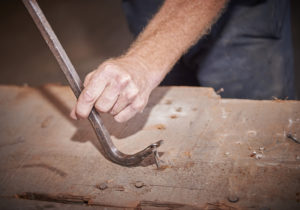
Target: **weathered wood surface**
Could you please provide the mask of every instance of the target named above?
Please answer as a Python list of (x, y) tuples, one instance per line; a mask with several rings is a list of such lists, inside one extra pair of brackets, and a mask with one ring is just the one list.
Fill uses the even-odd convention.
[[(55, 85), (48, 85), (40, 88), (0, 86), (0, 209), (15, 209), (19, 208), (32, 209), (54, 208), (77, 209), (100, 207), (114, 208), (121, 207), (133, 208), (139, 205), (141, 209), (189, 209), (193, 207), (201, 209), (230, 209), (230, 207), (245, 209), (269, 208), (274, 209), (295, 209), (300, 207), (300, 145), (287, 138), (286, 134), (291, 133), (300, 139), (300, 101), (264, 101), (221, 99), (210, 88), (174, 87), (159, 88), (155, 90), (145, 111), (127, 123), (121, 124), (114, 122), (110, 116), (104, 115), (105, 124), (111, 134), (116, 145), (122, 152), (133, 153), (160, 139), (166, 140), (159, 150), (166, 165), (165, 170), (156, 170), (155, 165), (147, 165), (131, 168), (126, 168), (112, 163), (104, 158), (92, 128), (86, 120), (73, 121), (67, 116), (75, 100), (69, 88)], [(86, 198), (85, 202), (76, 204), (68, 195), (77, 195)], [(235, 195), (240, 199), (237, 203), (230, 203), (226, 197)], [(100, 190), (95, 186), (105, 182), (108, 189)], [(41, 201), (41, 195), (50, 197), (52, 202)], [(65, 198), (72, 201), (67, 204), (57, 203)], [(145, 184), (140, 188), (135, 187), (136, 180)], [(262, 159), (256, 159), (253, 151), (260, 155)], [(22, 200), (22, 196), (35, 200)]]

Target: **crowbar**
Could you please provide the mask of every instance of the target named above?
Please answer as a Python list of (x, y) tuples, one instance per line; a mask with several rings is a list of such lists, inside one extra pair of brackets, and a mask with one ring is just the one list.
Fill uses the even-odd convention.
[[(23, 0), (24, 4), (34, 21), (39, 30), (56, 59), (68, 82), (74, 94), (78, 98), (80, 94), (83, 89), (82, 81), (80, 80), (79, 76), (59, 41), (47, 20), (38, 4), (36, 0)], [(94, 130), (107, 158), (113, 162), (125, 166), (136, 166), (140, 164), (148, 155), (154, 154), (154, 161), (159, 168), (157, 148), (163, 143), (163, 139), (152, 144), (141, 151), (131, 155), (120, 152), (115, 146), (112, 141), (109, 133), (105, 127), (97, 111), (93, 108), (88, 118)]]

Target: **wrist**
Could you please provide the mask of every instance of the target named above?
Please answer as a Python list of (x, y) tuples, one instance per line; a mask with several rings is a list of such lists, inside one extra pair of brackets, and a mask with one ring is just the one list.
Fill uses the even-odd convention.
[(129, 63), (135, 67), (131, 69), (133, 69), (143, 75), (148, 82), (150, 82), (150, 84), (149, 84), (152, 88), (153, 89), (160, 84), (160, 83), (164, 78), (168, 71), (165, 70), (161, 68), (160, 67), (157, 63), (152, 61), (151, 57), (146, 57), (140, 54), (136, 51), (129, 51), (124, 55), (119, 58), (123, 61), (121, 62)]

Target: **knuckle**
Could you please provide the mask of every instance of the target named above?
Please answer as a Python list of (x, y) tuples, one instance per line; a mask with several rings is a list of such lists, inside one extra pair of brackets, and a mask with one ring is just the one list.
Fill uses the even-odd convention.
[(85, 87), (87, 87), (89, 80), (85, 79), (83, 85)]
[(112, 99), (105, 97), (101, 97), (101, 100), (98, 100), (95, 105), (96, 110), (100, 111), (101, 112), (107, 112), (109, 111), (111, 107), (110, 106)]
[(91, 83), (95, 85), (96, 84), (103, 78), (104, 74), (104, 72), (102, 71), (98, 71), (96, 72), (95, 72), (91, 79), (90, 78)]
[(104, 62), (101, 66), (104, 68), (102, 69), (110, 69), (116, 67), (114, 66), (116, 65), (109, 61)]
[(140, 100), (136, 100), (132, 105), (132, 109), (136, 111), (142, 111), (145, 106), (146, 103), (145, 100), (139, 99)]
[(96, 103), (98, 104), (95, 104), (95, 107), (97, 111), (102, 112), (108, 112), (109, 110), (108, 106), (105, 105), (100, 103)]
[(125, 75), (119, 75), (118, 79), (118, 83), (123, 87), (130, 83), (132, 80), (131, 76), (127, 74), (123, 74)]
[(92, 102), (95, 100), (95, 96), (90, 92), (92, 91), (86, 90), (82, 93), (82, 98), (84, 102), (89, 102), (87, 103)]
[(94, 73), (94, 71), (93, 71), (89, 73), (88, 73), (85, 78), (86, 80), (90, 78), (90, 76), (91, 78)]
[(115, 64), (111, 62), (106, 62), (102, 64), (100, 70), (101, 68), (103, 72), (113, 74), (117, 71), (119, 70), (119, 69), (118, 65)]
[(135, 98), (135, 96), (136, 98), (139, 92), (139, 89), (135, 87), (132, 88), (130, 88), (130, 90), (125, 94), (125, 98), (126, 96), (127, 100), (131, 100)]
[(87, 85), (91, 78), (93, 74), (93, 72), (89, 72), (91, 73), (87, 74), (84, 80), (84, 84), (83, 82), (84, 86), (88, 86)]
[(86, 75), (84, 80), (85, 82), (91, 77), (90, 74), (90, 73)]
[(96, 74), (95, 78), (99, 79), (103, 79), (112, 81), (113, 80), (118, 81), (118, 77), (120, 77), (120, 71), (117, 65), (113, 64), (103, 64), (104, 66), (100, 68), (98, 72)]

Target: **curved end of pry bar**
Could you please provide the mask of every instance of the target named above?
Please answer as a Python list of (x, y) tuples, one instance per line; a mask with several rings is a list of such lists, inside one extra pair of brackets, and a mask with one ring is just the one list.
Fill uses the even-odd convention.
[[(134, 154), (125, 154), (118, 150), (114, 145), (109, 148), (105, 148), (106, 152), (105, 152), (108, 157), (111, 161), (120, 165), (126, 166), (129, 167), (139, 166), (143, 160), (147, 158), (148, 156), (153, 155), (153, 159), (158, 169), (160, 166), (160, 162), (158, 154), (157, 149), (163, 143), (163, 139), (158, 141), (150, 145), (141, 151)], [(108, 141), (112, 141), (110, 140), (109, 140)]]
[(119, 151), (116, 153), (118, 153), (117, 157), (111, 158), (113, 161), (121, 165), (127, 166), (131, 167), (140, 165), (141, 162), (148, 157), (148, 156), (153, 155), (153, 159), (155, 164), (156, 164), (157, 168), (159, 168), (159, 159), (157, 149), (159, 147), (163, 144), (163, 140), (160, 140), (150, 145), (143, 150), (134, 154), (130, 155), (125, 154)]
[(159, 147), (163, 144), (163, 140), (160, 140), (150, 145), (141, 151), (134, 154), (125, 154), (118, 150), (115, 146), (112, 141), (109, 133), (105, 127), (101, 119), (99, 114), (97, 113), (95, 109), (93, 109), (89, 116), (89, 120), (91, 123), (94, 129), (98, 139), (102, 147), (107, 158), (111, 160), (111, 161), (120, 165), (131, 167), (140, 165), (141, 162), (147, 157), (152, 154), (154, 159), (155, 164), (159, 167), (159, 159), (157, 149)]

